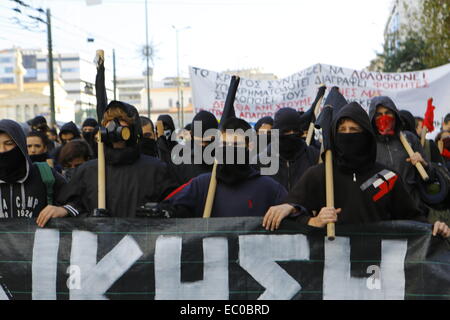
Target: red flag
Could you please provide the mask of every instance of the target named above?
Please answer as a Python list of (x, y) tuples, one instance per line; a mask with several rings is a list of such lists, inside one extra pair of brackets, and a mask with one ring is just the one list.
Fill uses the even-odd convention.
[(434, 112), (435, 106), (432, 105), (433, 99), (434, 98), (429, 98), (428, 101), (427, 108), (425, 113), (423, 122), (422, 127), (427, 127), (428, 131), (428, 132), (432, 132), (434, 129), (433, 120), (434, 122)]

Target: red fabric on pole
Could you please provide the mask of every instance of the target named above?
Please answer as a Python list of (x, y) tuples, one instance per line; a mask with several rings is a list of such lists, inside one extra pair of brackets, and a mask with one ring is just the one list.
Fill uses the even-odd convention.
[(427, 127), (428, 131), (428, 132), (432, 132), (434, 129), (433, 120), (434, 122), (434, 112), (435, 106), (432, 105), (433, 98), (429, 98), (431, 99), (428, 99), (427, 108), (425, 113), (424, 118), (422, 125), (422, 127)]

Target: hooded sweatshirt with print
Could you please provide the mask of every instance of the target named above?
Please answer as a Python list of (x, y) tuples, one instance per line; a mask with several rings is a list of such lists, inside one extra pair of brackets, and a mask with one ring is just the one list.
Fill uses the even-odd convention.
[[(27, 153), (26, 138), (21, 126), (14, 120), (4, 119), (0, 121), (0, 131), (9, 135), (15, 143), (16, 147), (9, 151), (0, 154), (0, 157), (2, 162), (0, 172), (0, 218), (36, 218), (39, 214), (47, 205), (47, 188), (42, 179), (37, 165), (32, 163)], [(53, 198), (56, 199), (60, 190), (66, 183), (65, 179), (54, 170), (52, 170), (55, 180), (53, 187)]]

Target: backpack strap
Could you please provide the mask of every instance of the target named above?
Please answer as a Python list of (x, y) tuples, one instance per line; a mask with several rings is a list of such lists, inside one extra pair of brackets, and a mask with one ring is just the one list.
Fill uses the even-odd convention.
[(53, 202), (53, 187), (55, 180), (55, 178), (51, 169), (49, 165), (45, 162), (35, 162), (38, 168), (43, 182), (46, 186), (47, 200), (47, 204), (52, 206)]

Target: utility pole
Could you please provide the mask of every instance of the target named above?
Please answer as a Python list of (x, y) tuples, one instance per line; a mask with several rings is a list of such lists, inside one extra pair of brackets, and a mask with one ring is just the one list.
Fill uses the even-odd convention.
[(50, 9), (47, 9), (47, 20), (46, 24), (47, 24), (48, 47), (48, 77), (50, 89), (50, 111), (51, 115), (50, 124), (52, 128), (56, 127), (55, 108), (55, 100), (54, 83), (53, 60), (52, 43), (51, 20), (51, 16)]
[(147, 104), (148, 118), (150, 118), (151, 110), (150, 89), (149, 60), (150, 51), (148, 39), (148, 15), (147, 4), (147, 0), (145, 0), (145, 12), (146, 32), (146, 47), (145, 51), (146, 59), (146, 70), (145, 75), (146, 73), (147, 91)]
[(117, 88), (116, 85), (116, 66), (115, 53), (115, 49), (113, 49), (113, 88), (114, 92), (113, 97), (114, 95), (114, 100), (117, 100), (116, 95)]
[[(180, 29), (177, 29), (173, 24), (172, 27), (176, 32), (176, 48), (177, 70), (177, 89), (178, 105), (177, 103), (178, 109), (178, 114), (180, 115), (178, 121), (179, 127), (182, 127), (184, 124), (184, 108), (182, 99), (180, 91), (181, 82), (180, 75), (179, 54), (179, 31), (190, 29), (192, 27), (188, 26)], [(180, 111), (180, 107), (181, 105), (181, 109)]]

